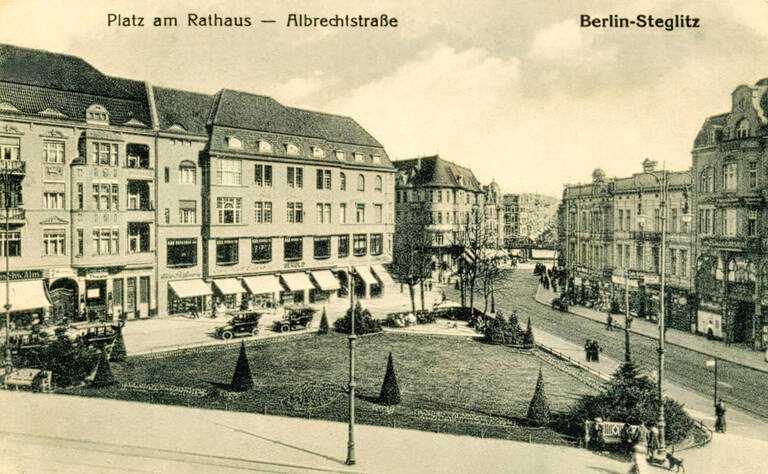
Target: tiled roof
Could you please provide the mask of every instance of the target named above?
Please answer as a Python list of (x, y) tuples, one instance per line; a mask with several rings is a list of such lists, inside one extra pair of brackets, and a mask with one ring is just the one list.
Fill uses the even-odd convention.
[(318, 138), (334, 142), (377, 147), (382, 145), (377, 141), (352, 119), (347, 117), (286, 107), (269, 97), (225, 89), (218, 92), (210, 122), (214, 125), (258, 131)]
[[(393, 164), (400, 172), (404, 172), (408, 174), (407, 182), (416, 186), (424, 186), (457, 187), (477, 192), (482, 191), (478, 181), (471, 170), (441, 158), (438, 155), (426, 157), (394, 161)], [(461, 182), (458, 181), (460, 176)]]
[(174, 125), (180, 125), (189, 133), (200, 135), (207, 135), (206, 123), (214, 102), (214, 96), (167, 88), (153, 87), (160, 129), (165, 130)]
[(729, 113), (723, 113), (718, 115), (712, 116), (707, 118), (701, 128), (694, 141), (694, 148), (705, 146), (709, 145), (709, 136), (708, 132), (711, 126), (725, 127)]

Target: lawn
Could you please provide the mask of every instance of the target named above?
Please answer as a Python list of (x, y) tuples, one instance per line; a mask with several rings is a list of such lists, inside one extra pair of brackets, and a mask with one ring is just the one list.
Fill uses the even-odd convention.
[[(361, 423), (560, 444), (568, 441), (553, 430), (528, 426), (524, 419), (540, 367), (543, 371), (546, 392), (553, 412), (563, 412), (581, 395), (594, 392), (592, 388), (539, 358), (533, 352), (486, 344), (469, 338), (385, 333), (358, 338), (356, 363), (357, 385), (356, 420)], [(160, 356), (136, 356), (110, 366), (119, 384), (106, 388), (81, 388), (66, 390), (74, 394), (201, 407), (342, 421), (347, 421), (348, 342), (345, 336), (333, 334), (327, 336), (293, 337), (274, 343), (253, 341), (246, 346), (255, 388), (245, 394), (227, 391), (238, 356), (239, 345), (217, 346), (178, 352)], [(398, 406), (386, 407), (376, 403), (391, 350), (403, 402)]]

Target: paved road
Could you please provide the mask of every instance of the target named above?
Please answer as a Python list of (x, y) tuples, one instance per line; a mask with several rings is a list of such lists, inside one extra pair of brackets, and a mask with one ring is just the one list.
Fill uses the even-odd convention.
[[(509, 271), (497, 285), (496, 308), (508, 314), (511, 309), (515, 309), (522, 324), (530, 316), (535, 331), (537, 327), (563, 339), (581, 344), (588, 338), (597, 339), (604, 350), (603, 354), (615, 360), (624, 360), (624, 334), (622, 330), (606, 331), (601, 323), (566, 313), (556, 311), (533, 300), (539, 279), (533, 276), (531, 270), (523, 268)], [(731, 363), (721, 362), (719, 366), (719, 380), (718, 395), (730, 403), (751, 414), (768, 419), (768, 399), (765, 395), (765, 389), (768, 385), (768, 374)], [(681, 386), (707, 397), (713, 397), (714, 383), (712, 370), (705, 366), (705, 361), (712, 357), (690, 350), (667, 344), (665, 354), (665, 377)], [(655, 371), (658, 365), (657, 342), (644, 336), (631, 334), (631, 351), (633, 360), (646, 372)], [(482, 300), (476, 295), (476, 306), (482, 306)], [(452, 289), (452, 298), (459, 299)]]

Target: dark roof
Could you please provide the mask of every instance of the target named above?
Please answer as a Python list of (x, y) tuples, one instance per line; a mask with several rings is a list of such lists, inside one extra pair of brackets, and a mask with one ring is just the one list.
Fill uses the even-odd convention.
[(407, 183), (417, 186), (456, 187), (478, 192), (482, 190), (477, 179), (469, 168), (463, 167), (434, 155), (433, 156), (393, 161), (393, 165), (401, 172), (405, 173)]
[(165, 130), (175, 124), (182, 126), (187, 132), (200, 135), (207, 135), (206, 124), (214, 102), (214, 96), (167, 88), (153, 87), (156, 107), (160, 129)]
[(725, 127), (729, 113), (723, 113), (721, 114), (709, 117), (705, 120), (701, 128), (694, 141), (694, 148), (705, 146), (709, 145), (709, 137), (708, 132), (711, 126)]
[(324, 139), (334, 142), (377, 147), (382, 145), (352, 119), (348, 117), (309, 111), (284, 106), (272, 98), (243, 92), (224, 89), (218, 93), (214, 103), (214, 109), (211, 115), (210, 124), (227, 127)]

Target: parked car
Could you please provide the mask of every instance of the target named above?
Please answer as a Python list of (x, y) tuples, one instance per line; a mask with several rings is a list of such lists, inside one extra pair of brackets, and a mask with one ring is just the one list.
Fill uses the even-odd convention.
[(568, 305), (563, 299), (559, 298), (556, 298), (552, 300), (551, 304), (552, 308), (563, 312), (567, 312), (568, 310)]
[(297, 329), (306, 329), (311, 327), (313, 318), (317, 310), (309, 306), (303, 305), (294, 305), (285, 307), (285, 313), (282, 319), (283, 320), (275, 321), (273, 329), (278, 332), (288, 332)]
[(216, 337), (228, 340), (236, 336), (256, 336), (259, 332), (258, 325), (263, 313), (247, 310), (242, 311), (235, 311), (228, 313), (231, 317), (227, 324), (216, 328), (215, 333)]

